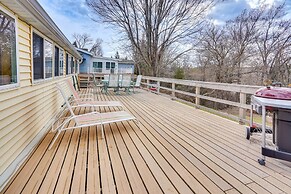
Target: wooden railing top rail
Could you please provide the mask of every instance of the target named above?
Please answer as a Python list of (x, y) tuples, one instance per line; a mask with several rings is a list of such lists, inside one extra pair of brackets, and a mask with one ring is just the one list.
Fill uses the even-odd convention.
[(248, 94), (254, 94), (258, 89), (262, 87), (263, 86), (256, 86), (246, 85), (234, 84), (222, 83), (212, 82), (208, 82), (189, 80), (184, 80), (167, 78), (157, 77), (143, 76), (143, 79), (148, 80), (163, 82), (168, 83), (172, 83), (189, 86), (199, 87), (213, 89), (219, 90), (236, 92)]

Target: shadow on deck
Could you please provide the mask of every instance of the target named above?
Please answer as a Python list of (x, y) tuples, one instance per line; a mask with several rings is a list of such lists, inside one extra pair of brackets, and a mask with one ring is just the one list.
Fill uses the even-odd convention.
[[(47, 150), (50, 143), (56, 133), (48, 133), (40, 144), (6, 189), (4, 193), (126, 193), (233, 193), (291, 193), (291, 168), (277, 160), (267, 158), (266, 166), (260, 166), (257, 161), (260, 156), (260, 145), (256, 142), (250, 142), (245, 139), (244, 127), (232, 121), (225, 119), (154, 94), (139, 90), (137, 94), (116, 96), (112, 94), (107, 96), (99, 93), (94, 97), (98, 100), (119, 100), (124, 104), (127, 110), (137, 117), (140, 122), (141, 131), (133, 121), (105, 125), (105, 139), (101, 139), (101, 131), (99, 126), (66, 131), (61, 134), (51, 150)], [(99, 111), (111, 111), (115, 108), (104, 108)], [(82, 109), (76, 109), (77, 113), (87, 111)]]

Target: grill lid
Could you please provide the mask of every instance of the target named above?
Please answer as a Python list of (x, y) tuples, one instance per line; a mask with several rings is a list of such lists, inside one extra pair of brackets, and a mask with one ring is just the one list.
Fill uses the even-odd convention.
[(260, 89), (255, 93), (255, 96), (265, 98), (275, 99), (284, 100), (291, 100), (291, 88), (277, 87), (272, 87), (268, 86)]

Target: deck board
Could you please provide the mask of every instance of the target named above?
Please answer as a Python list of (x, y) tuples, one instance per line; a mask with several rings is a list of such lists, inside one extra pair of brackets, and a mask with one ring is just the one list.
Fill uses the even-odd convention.
[[(138, 118), (140, 129), (134, 121), (104, 124), (105, 139), (101, 139), (101, 126), (96, 126), (62, 132), (51, 150), (47, 150), (50, 142), (56, 133), (48, 133), (35, 151), (4, 191), (4, 193), (149, 193), (291, 193), (291, 168), (289, 163), (284, 163), (275, 159), (267, 158), (266, 166), (261, 166), (256, 162), (260, 155), (260, 146), (259, 142), (246, 141), (244, 134), (244, 127), (234, 122), (158, 95), (141, 90), (134, 94), (127, 95), (121, 91), (121, 95), (115, 95), (112, 91), (108, 96), (99, 92), (93, 97), (97, 100), (120, 100), (125, 106), (126, 110)], [(116, 107), (106, 107), (96, 109), (102, 112), (122, 110)], [(90, 111), (90, 110), (82, 108), (74, 110), (79, 114)], [(74, 125), (73, 121), (68, 125)]]

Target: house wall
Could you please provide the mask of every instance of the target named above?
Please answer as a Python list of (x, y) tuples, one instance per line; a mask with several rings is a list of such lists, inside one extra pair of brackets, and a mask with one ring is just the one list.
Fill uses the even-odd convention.
[[(17, 170), (24, 160), (31, 152), (47, 132), (52, 118), (58, 112), (63, 101), (60, 94), (56, 90), (55, 83), (60, 83), (67, 79), (71, 79), (71, 75), (59, 77), (54, 77), (51, 79), (42, 81), (37, 83), (33, 83), (32, 78), (32, 33), (33, 27), (17, 18), (16, 17), (17, 35), (17, 47), (19, 86), (12, 88), (1, 89), (0, 92), (0, 191), (11, 176)], [(66, 60), (64, 58), (64, 71), (65, 73)], [(5, 7), (0, 4), (0, 9), (5, 9)], [(5, 10), (12, 14), (13, 14), (10, 10)]]
[(115, 73), (117, 73), (118, 66), (118, 62), (113, 60), (103, 59), (101, 58), (91, 57), (90, 65), (91, 71), (92, 73), (93, 69), (93, 62), (102, 62), (102, 73), (105, 74), (110, 74), (111, 72), (111, 70), (106, 69), (106, 62), (111, 62), (109, 63), (114, 62), (115, 64), (114, 74)]
[(83, 53), (80, 53), (85, 60), (83, 60), (83, 61), (80, 65), (80, 73), (86, 73), (90, 72), (91, 56), (87, 54)]
[(129, 64), (119, 63), (118, 70), (119, 73), (129, 73), (133, 74), (134, 72), (134, 64)]
[(115, 60), (108, 58), (98, 57), (94, 57), (88, 54), (81, 51), (78, 52), (82, 55), (82, 56), (84, 60), (83, 61), (80, 65), (80, 73), (83, 74), (92, 73), (94, 72), (93, 63), (94, 62), (102, 62), (102, 72), (96, 72), (94, 73), (110, 74), (111, 72), (110, 68), (108, 71), (106, 68), (106, 62), (114, 62), (115, 64), (114, 74), (118, 72), (118, 65), (119, 65), (117, 60)]

